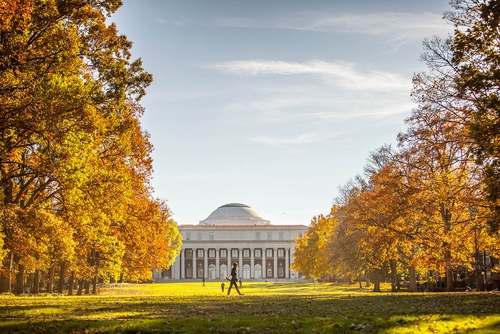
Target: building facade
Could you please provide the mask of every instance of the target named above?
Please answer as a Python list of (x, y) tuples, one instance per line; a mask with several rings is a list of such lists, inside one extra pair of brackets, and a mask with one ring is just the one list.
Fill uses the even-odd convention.
[(280, 280), (301, 279), (300, 274), (290, 269), (293, 258), (296, 237), (300, 237), (306, 232), (307, 227), (303, 225), (272, 225), (269, 220), (262, 219), (250, 206), (237, 203), (231, 203), (219, 207), (204, 220), (200, 221), (198, 225), (179, 225), (179, 231), (183, 239), (180, 255), (176, 259), (171, 268), (160, 273), (153, 271), (153, 278), (157, 281), (180, 280), (221, 280), (230, 273), (232, 263), (237, 262), (239, 266), (239, 277), (245, 280)]

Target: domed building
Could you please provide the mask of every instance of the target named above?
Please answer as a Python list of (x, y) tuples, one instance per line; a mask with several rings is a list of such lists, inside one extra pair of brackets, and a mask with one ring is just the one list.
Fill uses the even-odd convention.
[(280, 280), (301, 279), (300, 274), (290, 269), (293, 258), (296, 237), (301, 236), (306, 232), (307, 227), (303, 225), (272, 225), (269, 220), (263, 218), (247, 205), (238, 203), (231, 203), (219, 207), (197, 225), (179, 225), (179, 231), (183, 239), (180, 255), (176, 259), (171, 268), (160, 273), (154, 271), (153, 277), (156, 281), (173, 280), (222, 280), (230, 271), (232, 263), (239, 262), (239, 277), (243, 280)]

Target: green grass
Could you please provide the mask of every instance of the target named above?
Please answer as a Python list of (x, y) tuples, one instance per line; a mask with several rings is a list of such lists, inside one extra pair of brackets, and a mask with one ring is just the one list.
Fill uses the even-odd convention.
[(245, 296), (238, 296), (234, 290), (229, 297), (221, 293), (220, 283), (208, 282), (205, 288), (198, 283), (136, 284), (112, 285), (101, 287), (99, 296), (26, 296), (0, 295), (0, 333), (451, 333), (500, 333), (500, 293), (421, 293), (391, 292), (374, 293), (368, 288), (360, 289), (356, 286), (338, 285), (326, 283), (322, 284), (245, 283), (242, 290)]

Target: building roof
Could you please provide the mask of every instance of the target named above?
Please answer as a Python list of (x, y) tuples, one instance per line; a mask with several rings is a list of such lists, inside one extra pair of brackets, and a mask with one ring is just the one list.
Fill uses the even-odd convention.
[(184, 224), (178, 226), (180, 230), (194, 229), (195, 230), (216, 230), (239, 229), (251, 229), (260, 230), (264, 229), (269, 230), (286, 230), (295, 229), (306, 230), (308, 226), (302, 225), (271, 225), (273, 224), (265, 225), (222, 225), (224, 226), (218, 225), (194, 225)]
[(200, 221), (199, 225), (209, 226), (216, 225), (235, 225), (239, 226), (258, 225), (270, 225), (269, 219), (268, 221), (259, 216), (252, 208), (247, 205), (239, 203), (230, 203), (219, 207), (214, 211), (204, 220)]

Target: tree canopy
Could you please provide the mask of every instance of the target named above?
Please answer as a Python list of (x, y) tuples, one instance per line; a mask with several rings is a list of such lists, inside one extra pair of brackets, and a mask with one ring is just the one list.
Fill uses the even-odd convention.
[(318, 260), (300, 261), (295, 264), (297, 271), (310, 272), (319, 260), (329, 256), (329, 274), (347, 275), (346, 268), (357, 268), (358, 272), (381, 274), (396, 283), (395, 275), (410, 276), (410, 289), (416, 290), (416, 275), (426, 279), (445, 278), (447, 290), (452, 291), (458, 276), (473, 273), (477, 278), (483, 275), (490, 281), (498, 267), (490, 260), (500, 258), (498, 247), (500, 212), (500, 105), (499, 101), (500, 1), (456, 0), (451, 2), (454, 10), (446, 13), (445, 18), (456, 26), (454, 35), (444, 39), (439, 37), (424, 41), (422, 60), (428, 65), (428, 71), (416, 74), (413, 79), (412, 97), (417, 106), (406, 121), (407, 129), (398, 135), (396, 149), (385, 145), (370, 155), (365, 170), (365, 175), (358, 176), (344, 186), (334, 204), (335, 213), (322, 219), (334, 219), (338, 222), (324, 230), (321, 225), (311, 224), (307, 235), (298, 240), (297, 258), (304, 256), (311, 236), (320, 234), (329, 236), (328, 247), (319, 247), (312, 253)]
[(121, 6), (120, 0), (87, 1), (81, 0), (1, 0), (0, 6), (0, 222), (2, 267), (0, 273), (0, 291), (10, 291), (12, 275), (16, 275), (17, 292), (22, 292), (26, 274), (48, 273), (51, 284), (57, 266), (61, 282), (67, 272), (74, 279), (82, 282), (115, 279), (122, 273), (130, 280), (149, 279), (151, 269), (169, 267), (181, 244), (176, 225), (165, 202), (153, 197), (151, 145), (148, 133), (141, 128), (140, 119), (144, 111), (139, 103), (153, 77), (144, 70), (140, 59), (132, 60), (130, 50), (133, 44), (112, 25), (105, 20)]

